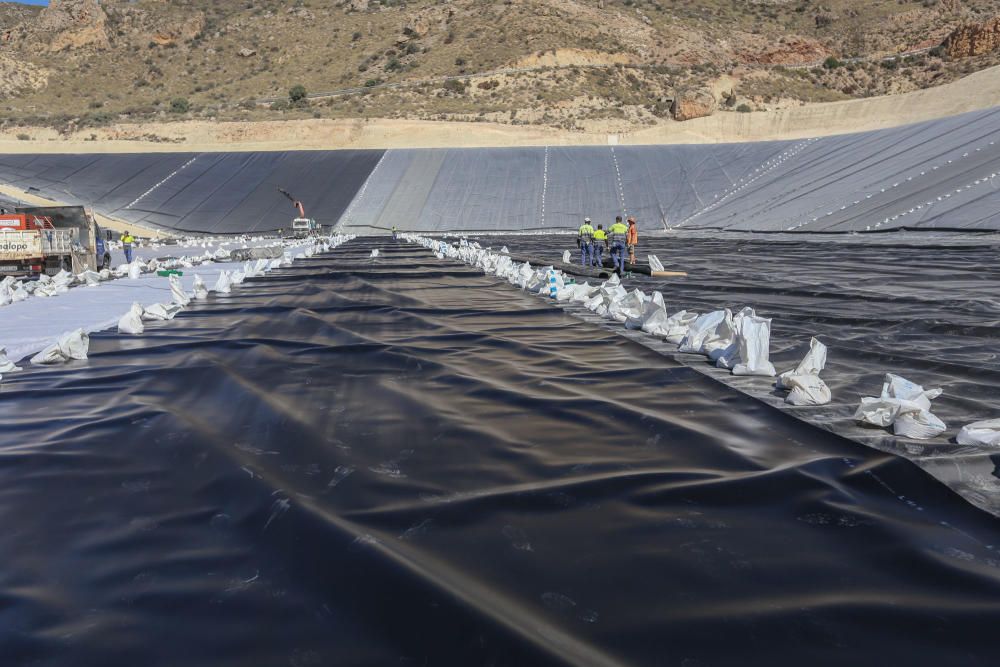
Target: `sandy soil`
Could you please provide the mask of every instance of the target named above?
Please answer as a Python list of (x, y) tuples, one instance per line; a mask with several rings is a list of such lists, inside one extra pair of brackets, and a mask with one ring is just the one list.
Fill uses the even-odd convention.
[[(918, 122), (1000, 105), (1000, 67), (994, 67), (940, 87), (893, 96), (819, 104), (755, 113), (718, 112), (709, 117), (680, 122), (666, 120), (655, 126), (626, 130), (609, 123), (581, 133), (536, 126), (515, 126), (490, 123), (395, 120), (311, 120), (256, 122), (219, 122), (195, 121), (114, 126), (96, 131), (97, 141), (84, 141), (93, 131), (63, 137), (49, 128), (28, 130), (34, 140), (18, 141), (15, 135), (26, 131), (22, 128), (0, 134), (0, 153), (95, 153), (104, 152), (253, 151), (307, 149), (455, 147), (566, 145), (709, 143), (793, 139), (872, 130)], [(151, 135), (181, 142), (171, 143), (142, 140)]]

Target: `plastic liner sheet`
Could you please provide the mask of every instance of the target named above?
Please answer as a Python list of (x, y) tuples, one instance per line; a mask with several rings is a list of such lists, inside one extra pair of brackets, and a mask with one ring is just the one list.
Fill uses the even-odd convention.
[(0, 388), (4, 427), (0, 432), (0, 648), (5, 664), (86, 665), (505, 665), (884, 664), (886, 654), (905, 664), (995, 665), (994, 629), (1000, 619), (1000, 530), (994, 518), (973, 508), (911, 463), (809, 426), (627, 339), (581, 321), (540, 299), (412, 246), (358, 238), (340, 249), (193, 306), (168, 323), (150, 323), (143, 336), (94, 335), (88, 361), (11, 375)]
[[(1000, 274), (995, 259), (1000, 248), (1000, 236), (954, 235), (915, 235), (906, 243), (893, 243), (889, 237), (864, 238), (852, 237), (724, 239), (646, 237), (640, 228), (638, 256), (657, 255), (667, 269), (687, 271), (688, 278), (654, 279), (639, 275), (624, 281), (629, 289), (661, 290), (670, 313), (683, 309), (703, 313), (728, 307), (734, 310), (748, 305), (772, 320), (771, 359), (779, 372), (796, 367), (814, 335), (830, 348), (823, 377), (833, 392), (833, 404), (822, 407), (789, 408), (794, 415), (873, 447), (909, 457), (981, 508), (1000, 516), (1000, 451), (958, 445), (954, 440), (963, 425), (1000, 415)], [(862, 396), (878, 395), (886, 372), (896, 373), (926, 386), (944, 388), (944, 394), (934, 401), (934, 411), (949, 427), (940, 438), (927, 442), (896, 438), (883, 429), (861, 427), (851, 418)], [(713, 368), (703, 356), (681, 355), (677, 358), (761, 398), (781, 406), (786, 392), (776, 391), (770, 378), (735, 378)], [(562, 250), (574, 247), (570, 237), (504, 237), (512, 253), (537, 257), (536, 263), (561, 259)], [(657, 348), (674, 356), (677, 347), (664, 345)], [(496, 238), (482, 238), (483, 244), (497, 244)]]
[(305, 203), (307, 215), (328, 226), (337, 222), (382, 156), (382, 150), (321, 151), (78, 155), (0, 155), (0, 180), (66, 203), (93, 206), (99, 211), (128, 221), (186, 232), (231, 233), (274, 231), (287, 228), (297, 212), (277, 189), (283, 187)]

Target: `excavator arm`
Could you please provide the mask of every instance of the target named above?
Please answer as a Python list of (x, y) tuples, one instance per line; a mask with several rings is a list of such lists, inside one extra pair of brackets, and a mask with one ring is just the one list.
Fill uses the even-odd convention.
[(297, 199), (287, 191), (281, 188), (278, 188), (278, 191), (282, 193), (285, 197), (289, 199), (298, 210), (299, 214), (299, 218), (305, 218), (305, 214), (304, 207), (301, 201)]

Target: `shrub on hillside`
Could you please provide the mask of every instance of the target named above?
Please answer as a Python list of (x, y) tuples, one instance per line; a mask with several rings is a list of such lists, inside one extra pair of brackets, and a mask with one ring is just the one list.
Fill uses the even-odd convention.
[(190, 109), (190, 104), (186, 98), (179, 98), (172, 99), (170, 108), (171, 112), (176, 113), (187, 113)]

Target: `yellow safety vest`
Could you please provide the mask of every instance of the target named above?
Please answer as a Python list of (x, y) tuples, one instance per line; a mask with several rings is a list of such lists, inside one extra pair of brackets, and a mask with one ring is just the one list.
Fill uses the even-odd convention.
[(134, 242), (134, 237), (130, 235), (127, 235), (122, 237), (122, 243), (128, 245), (132, 245)]
[(606, 240), (607, 236), (605, 230), (595, 230), (594, 233), (594, 240), (599, 241)]
[(581, 225), (579, 229), (579, 236), (582, 240), (589, 241), (593, 237), (594, 233), (594, 229), (591, 224), (586, 224)]
[(628, 230), (624, 224), (620, 223), (614, 223), (609, 230), (610, 237), (612, 242), (623, 241)]

